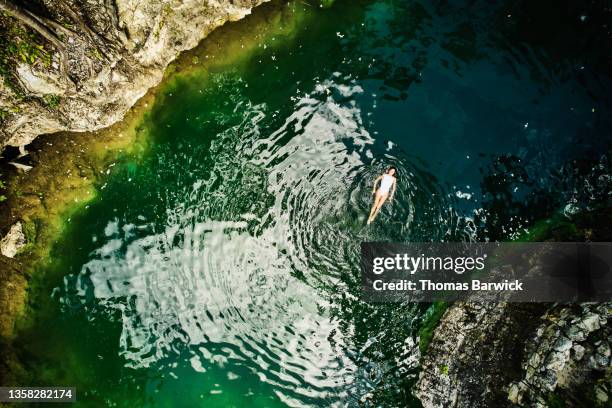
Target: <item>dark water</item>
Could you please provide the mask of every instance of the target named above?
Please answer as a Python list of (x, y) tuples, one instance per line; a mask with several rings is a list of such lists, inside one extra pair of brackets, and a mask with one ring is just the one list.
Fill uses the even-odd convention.
[[(140, 128), (150, 139), (150, 150), (141, 161), (119, 160), (99, 183), (99, 198), (71, 220), (33, 292), (36, 323), (17, 339), (34, 384), (75, 385), (82, 406), (302, 406), (415, 405), (408, 389), (418, 373), (417, 329), (427, 305), (368, 305), (359, 301), (359, 242), (377, 240), (401, 241), (510, 239), (537, 219), (559, 212), (571, 213), (605, 202), (609, 165), (605, 154), (610, 138), (610, 60), (602, 45), (609, 44), (608, 14), (597, 8), (546, 4), (385, 1), (339, 1), (327, 8), (301, 1), (263, 7), (247, 20), (222, 29), (173, 73)], [(395, 203), (386, 206), (372, 227), (365, 227), (372, 180), (389, 164), (399, 168), (399, 189)]]

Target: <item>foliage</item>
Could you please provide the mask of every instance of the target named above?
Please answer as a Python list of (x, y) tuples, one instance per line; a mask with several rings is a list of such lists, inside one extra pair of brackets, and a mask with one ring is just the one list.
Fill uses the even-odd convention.
[(52, 109), (53, 109), (57, 108), (61, 100), (60, 96), (53, 94), (47, 94), (42, 97), (46, 106)]
[(18, 96), (23, 97), (19, 84), (14, 74), (14, 70), (18, 64), (23, 63), (31, 65), (42, 64), (47, 68), (51, 66), (52, 54), (46, 50), (43, 44), (43, 39), (35, 32), (26, 28), (16, 20), (4, 13), (0, 13), (0, 73), (6, 85), (12, 89)]
[(33, 221), (23, 221), (22, 224), (22, 230), (25, 238), (26, 244), (17, 252), (20, 254), (27, 253), (33, 250), (34, 246), (36, 242), (38, 227), (37, 222)]
[[(6, 187), (5, 182), (0, 178), (0, 186), (0, 190), (4, 190)], [(0, 202), (2, 202), (6, 200), (7, 198), (5, 195), (1, 194), (0, 195)], [(3, 176), (0, 173), (0, 177)]]

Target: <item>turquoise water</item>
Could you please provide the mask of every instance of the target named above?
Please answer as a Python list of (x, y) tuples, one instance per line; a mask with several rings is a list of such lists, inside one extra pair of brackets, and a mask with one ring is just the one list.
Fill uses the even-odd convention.
[[(408, 391), (418, 372), (418, 326), (428, 305), (368, 305), (359, 300), (359, 242), (379, 240), (402, 241), (506, 239), (553, 212), (592, 204), (589, 194), (580, 190), (591, 169), (557, 181), (575, 157), (596, 162), (609, 137), (607, 81), (593, 66), (601, 61), (591, 54), (588, 74), (576, 56), (552, 54), (557, 49), (540, 43), (516, 28), (523, 22), (503, 5), (474, 7), (456, 5), (434, 8), (426, 3), (387, 0), (366, 2), (339, 1), (324, 9), (302, 1), (264, 6), (246, 20), (221, 29), (172, 73), (140, 127), (151, 143), (142, 160), (119, 159), (99, 181), (99, 198), (69, 220), (69, 227), (55, 247), (32, 296), (35, 323), (17, 339), (33, 384), (77, 386), (78, 406), (401, 406), (417, 404)], [(399, 168), (399, 188), (395, 202), (385, 207), (372, 227), (364, 226), (371, 205), (371, 182), (389, 164)]]

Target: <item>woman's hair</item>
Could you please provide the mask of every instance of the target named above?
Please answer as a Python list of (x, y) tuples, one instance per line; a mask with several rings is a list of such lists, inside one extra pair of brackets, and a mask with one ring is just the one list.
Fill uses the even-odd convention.
[(386, 172), (387, 174), (392, 170), (394, 170), (396, 175), (397, 173), (397, 168), (393, 166), (389, 166), (391, 167), (387, 168)]

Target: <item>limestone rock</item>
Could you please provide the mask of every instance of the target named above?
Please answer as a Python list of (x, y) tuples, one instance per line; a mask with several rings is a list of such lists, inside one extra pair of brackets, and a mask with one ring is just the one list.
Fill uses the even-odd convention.
[[(76, 84), (57, 82), (53, 74), (35, 70), (25, 64), (19, 66), (17, 73), (25, 89), (33, 96), (58, 95), (57, 106), (50, 108), (35, 98), (18, 98), (12, 89), (0, 86), (0, 106), (10, 107), (9, 111), (18, 113), (7, 116), (0, 128), (0, 152), (6, 145), (21, 146), (29, 144), (37, 135), (65, 131), (92, 131), (107, 127), (121, 120), (129, 109), (151, 88), (159, 83), (167, 66), (183, 51), (193, 48), (213, 30), (228, 21), (238, 20), (250, 13), (252, 8), (269, 0), (150, 0), (145, 2), (138, 0), (117, 0), (115, 4), (118, 17), (117, 27), (107, 21), (101, 21), (99, 27), (111, 27), (104, 37), (121, 39), (121, 45), (101, 59), (88, 57), (78, 37), (69, 37), (67, 43), (72, 77), (77, 77)], [(91, 0), (91, 6), (104, 11), (104, 0)], [(57, 71), (58, 63), (54, 60), (49, 71)], [(93, 22), (105, 13), (89, 16)], [(87, 68), (87, 57), (92, 69)]]
[(11, 258), (13, 258), (26, 243), (26, 239), (23, 230), (21, 222), (18, 222), (12, 225), (7, 235), (0, 240), (0, 253), (4, 256)]
[(585, 315), (581, 321), (579, 325), (581, 327), (588, 332), (591, 332), (600, 328), (599, 319), (599, 315), (598, 315), (594, 313), (590, 313), (586, 315)]
[(63, 95), (66, 91), (66, 86), (61, 83), (60, 79), (49, 74), (43, 71), (34, 71), (31, 66), (23, 63), (22, 63), (17, 66), (17, 72), (19, 80), (26, 89), (33, 94), (39, 96), (51, 94), (56, 95)]
[(579, 344), (577, 344), (573, 346), (574, 355), (574, 359), (577, 361), (580, 361), (583, 357), (585, 353), (585, 348)]
[[(574, 390), (586, 391), (585, 398), (599, 394), (602, 385), (598, 379), (610, 370), (610, 348), (607, 340), (612, 330), (609, 324), (610, 315), (608, 311), (612, 304), (583, 304), (579, 306), (558, 306), (549, 311), (542, 319), (543, 323), (532, 339), (527, 342), (526, 349), (527, 356), (524, 360), (523, 367), (525, 373), (523, 377), (508, 387), (508, 401), (521, 401), (525, 406), (538, 405), (542, 392), (553, 392), (557, 393), (566, 391), (577, 398)], [(564, 327), (563, 332), (555, 328)]]
[[(502, 374), (512, 372), (520, 368), (520, 359), (511, 357), (522, 351), (523, 340), (535, 330), (536, 322), (526, 317), (538, 312), (542, 306), (531, 304), (459, 302), (452, 305), (443, 316), (435, 332), (434, 337), (422, 361), (420, 377), (413, 390), (414, 394), (426, 408), (449, 407), (479, 407), (500, 406), (498, 401), (507, 401), (506, 388), (511, 381)], [(519, 383), (512, 390), (514, 400), (519, 401), (522, 395)], [(533, 364), (540, 364), (541, 357), (537, 357)], [(440, 367), (444, 367), (443, 373)]]
[(546, 401), (542, 398), (550, 393), (566, 393), (579, 400), (595, 399), (606, 402), (604, 395), (611, 387), (610, 337), (612, 333), (610, 322), (612, 303), (545, 306), (518, 304), (477, 304), (473, 302), (458, 302), (449, 307), (436, 329), (430, 346), (422, 360), (420, 377), (412, 392), (426, 408), (510, 406), (546, 407)]

